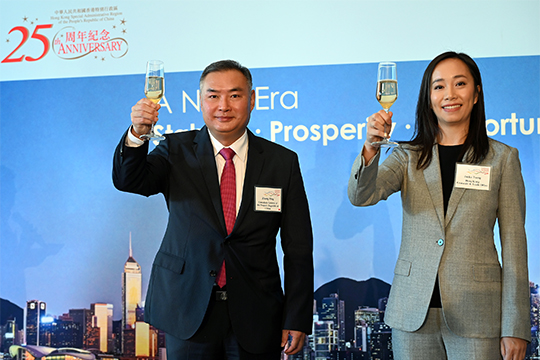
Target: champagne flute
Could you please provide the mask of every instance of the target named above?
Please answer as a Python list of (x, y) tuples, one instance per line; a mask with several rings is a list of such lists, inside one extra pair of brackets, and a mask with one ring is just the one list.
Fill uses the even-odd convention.
[[(397, 83), (397, 70), (396, 63), (390, 62), (381, 62), (378, 66), (378, 76), (376, 97), (387, 114), (390, 108), (397, 99), (398, 92)], [(389, 140), (389, 134), (387, 130), (387, 125), (385, 122), (384, 127), (384, 138), (380, 141), (373, 142), (372, 145), (378, 145), (382, 147), (397, 147), (399, 144), (393, 141)]]
[[(146, 73), (145, 86), (144, 90), (146, 98), (155, 103), (159, 103), (164, 94), (164, 62), (157, 60), (152, 60), (147, 62)], [(154, 124), (153, 122), (150, 131), (148, 134), (141, 135), (141, 139), (153, 140), (157, 141), (164, 140), (165, 137), (157, 134), (154, 130)]]

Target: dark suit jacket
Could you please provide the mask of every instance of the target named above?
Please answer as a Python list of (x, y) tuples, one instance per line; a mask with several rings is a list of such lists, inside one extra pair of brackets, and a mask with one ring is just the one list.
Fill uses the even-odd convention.
[[(257, 353), (271, 350), (280, 346), (282, 329), (297, 330), (310, 334), (312, 326), (313, 288), (312, 231), (307, 200), (296, 154), (285, 148), (254, 135), (248, 130), (249, 146), (242, 200), (233, 232), (227, 236), (221, 201), (216, 164), (207, 128), (199, 130), (170, 134), (147, 156), (148, 144), (135, 148), (125, 146), (125, 134), (114, 153), (113, 184), (120, 190), (148, 196), (159, 193), (164, 194), (169, 212), (169, 221), (161, 246), (155, 258), (145, 304), (145, 321), (173, 336), (188, 340), (200, 326), (208, 306), (216, 275), (224, 258), (226, 262), (228, 304), (232, 326), (239, 343), (249, 352)], [(282, 212), (255, 211), (254, 194), (256, 186), (282, 189)], [(276, 237), (279, 230), (284, 254), (285, 288), (283, 293), (276, 253)]]

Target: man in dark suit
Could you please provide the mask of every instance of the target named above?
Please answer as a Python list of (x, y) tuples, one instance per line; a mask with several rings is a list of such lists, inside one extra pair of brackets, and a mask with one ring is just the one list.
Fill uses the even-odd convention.
[[(206, 126), (198, 130), (167, 135), (153, 151), (148, 154), (148, 143), (140, 139), (157, 120), (159, 105), (142, 98), (132, 109), (131, 117), (132, 125), (123, 137), (114, 154), (113, 182), (118, 189), (147, 196), (162, 193), (166, 200), (169, 212), (168, 226), (160, 248), (155, 258), (145, 304), (145, 320), (167, 334), (167, 355), (168, 359), (279, 359), (283, 347), (286, 354), (299, 352), (312, 328), (313, 285), (312, 232), (308, 205), (297, 156), (294, 152), (254, 135), (246, 128), (256, 101), (249, 70), (234, 61), (226, 60), (211, 64), (203, 71), (200, 81), (200, 105)], [(284, 292), (282, 288), (275, 247), (278, 230), (284, 255)]]

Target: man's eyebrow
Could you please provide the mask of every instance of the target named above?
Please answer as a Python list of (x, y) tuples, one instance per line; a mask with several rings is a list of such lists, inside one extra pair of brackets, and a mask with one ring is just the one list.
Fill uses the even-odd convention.
[[(239, 87), (234, 87), (236, 88), (232, 88), (230, 89), (224, 91), (226, 92), (234, 92), (243, 91), (243, 88)], [(216, 89), (211, 88), (207, 88), (209, 89), (206, 89), (206, 92), (209, 92), (216, 93), (221, 91)]]

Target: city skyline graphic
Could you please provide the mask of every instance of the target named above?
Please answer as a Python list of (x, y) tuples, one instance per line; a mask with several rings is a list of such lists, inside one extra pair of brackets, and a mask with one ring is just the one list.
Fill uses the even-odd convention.
[[(165, 356), (165, 337), (163, 333), (144, 322), (141, 279), (143, 270), (134, 257), (130, 233), (128, 256), (121, 274), (122, 281), (120, 290), (122, 302), (121, 319), (113, 320), (114, 308), (112, 304), (102, 303), (90, 303), (90, 308), (68, 309), (64, 314), (52, 314), (47, 312), (47, 300), (28, 300), (24, 309), (12, 303), (7, 299), (2, 299), (2, 311), (6, 300), (12, 304), (12, 308), (19, 308), (19, 317), (24, 315), (26, 326), (22, 329), (20, 320), (13, 310), (2, 313), (0, 349), (5, 352), (13, 345), (33, 345), (62, 348), (69, 347), (84, 349), (96, 354), (98, 358), (104, 356), (119, 356), (123, 358), (160, 358)], [(391, 285), (381, 280), (373, 278), (363, 281), (358, 281), (346, 278), (337, 278), (321, 286), (314, 292), (313, 333), (307, 337), (303, 350), (288, 359), (299, 359), (320, 360), (324, 359), (389, 360), (393, 359), (391, 340), (391, 329), (383, 321), (385, 307)], [(538, 331), (540, 300), (538, 285), (531, 282), (531, 321), (533, 340), (528, 349), (527, 359), (538, 359)]]

